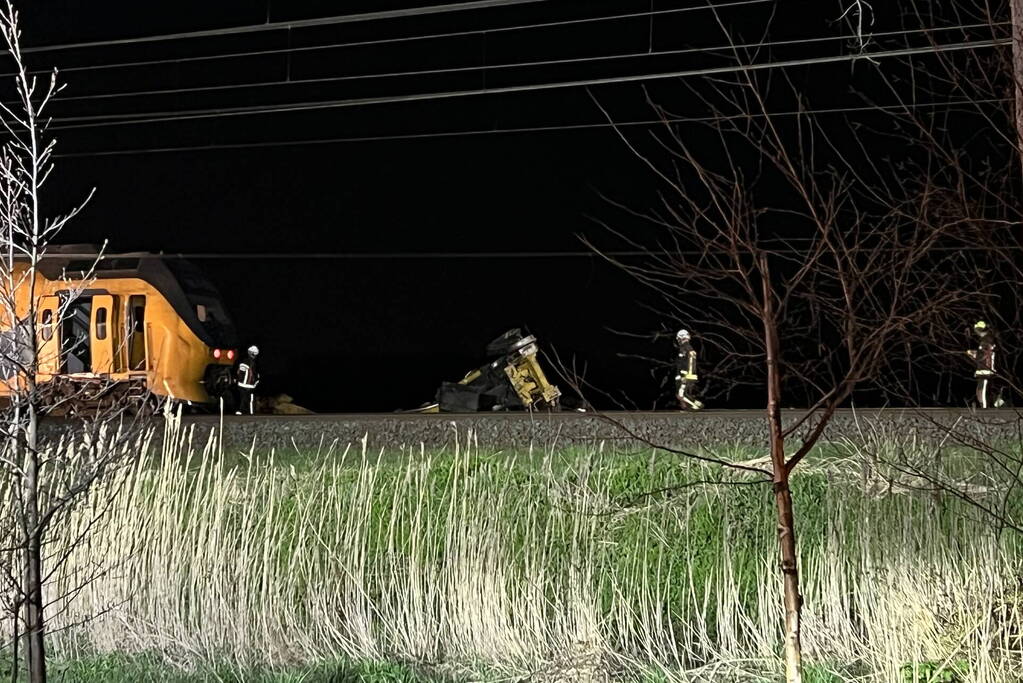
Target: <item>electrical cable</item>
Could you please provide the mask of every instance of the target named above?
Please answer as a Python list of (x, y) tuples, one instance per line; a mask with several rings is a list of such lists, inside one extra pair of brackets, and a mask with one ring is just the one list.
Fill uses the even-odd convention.
[[(293, 85), (305, 85), (384, 78), (437, 75), (546, 66), (557, 66), (623, 59), (675, 56), (687, 54), (768, 48), (855, 39), (854, 33), (835, 36), (796, 39), (671, 50), (637, 52), (595, 56), (496, 64), (363, 74), (297, 79), (291, 78), (269, 81), (147, 90), (65, 96), (60, 96), (58, 101), (63, 102), (216, 92), (220, 91)], [(871, 35), (875, 37), (902, 36), (936, 31), (930, 28), (880, 32)], [(959, 30), (989, 26), (986, 24), (975, 24), (941, 28), (936, 30)]]
[[(189, 62), (296, 53), (329, 49), (370, 46), (435, 39), (489, 34), (590, 23), (640, 17), (719, 9), (768, 3), (776, 0), (735, 0), (710, 6), (689, 7), (553, 21), (498, 27), (358, 41), (309, 46), (300, 46), (274, 49), (254, 50), (216, 55), (205, 55), (80, 66), (62, 67), (59, 72), (69, 72), (185, 63)], [(50, 73), (49, 69), (29, 72), (32, 73)], [(13, 72), (0, 77), (15, 76)]]
[(175, 40), (255, 33), (269, 31), (306, 28), (333, 25), (458, 12), (546, 2), (551, 0), (474, 0), (466, 2), (359, 13), (309, 19), (281, 21), (222, 28), (137, 37), (30, 47), (21, 49), (24, 54), (107, 46), (148, 43)]
[[(286, 253), (272, 252), (250, 253), (239, 252), (233, 253), (166, 253), (152, 254), (161, 258), (192, 259), (285, 260), (305, 259), (314, 260), (366, 260), (399, 259), (417, 260), (422, 259), (455, 259), (484, 258), (493, 259), (598, 257), (598, 253), (579, 251), (539, 251), (535, 252), (353, 252), (346, 253), (330, 252), (296, 252)], [(54, 253), (44, 255), (44, 258), (63, 259), (94, 259), (99, 255), (95, 253)], [(129, 252), (121, 254), (103, 254), (102, 260), (136, 258), (147, 253)], [(602, 252), (609, 256), (624, 257), (646, 255), (643, 251)]]
[(1012, 40), (1007, 38), (881, 51), (859, 54), (812, 58), (653, 73), (487, 88), (470, 89), (388, 96), (235, 107), (88, 116), (56, 117), (51, 120), (57, 123), (69, 122), (69, 125), (52, 126), (52, 130), (60, 130), (192, 120), (237, 116), (332, 109), (381, 104), (417, 102), (475, 96), (540, 91), (688, 77), (750, 72), (763, 70), (884, 58), (987, 48), (1010, 44)]
[[(381, 260), (400, 259), (404, 260), (516, 259), (593, 258), (633, 258), (667, 254), (674, 256), (699, 256), (719, 252), (695, 249), (651, 250), (597, 251), (473, 252), (223, 252), (166, 253), (132, 252), (116, 254), (103, 254), (102, 260), (136, 258), (143, 256), (155, 256), (168, 259), (222, 260)], [(944, 253), (965, 251), (974, 252), (1023, 251), (1023, 246), (1008, 245), (999, 247), (985, 246), (968, 247), (952, 246), (932, 246), (927, 248), (927, 252)], [(63, 259), (96, 259), (98, 253), (57, 253), (45, 254), (42, 258)], [(807, 250), (765, 247), (761, 250), (768, 254), (785, 255), (804, 254)], [(869, 253), (875, 252), (892, 253), (912, 250), (912, 247), (862, 247), (863, 251)], [(732, 252), (721, 251), (722, 256)], [(780, 239), (773, 241), (793, 241)]]
[[(425, 139), (438, 138), (481, 136), (487, 135), (603, 129), (615, 127), (626, 127), (689, 123), (706, 123), (751, 117), (761, 117), (763, 114), (745, 114), (732, 116), (656, 119), (610, 123), (609, 122), (518, 127), (437, 132), (327, 138), (287, 141), (272, 141), (210, 144), (206, 145), (158, 147), (84, 152), (58, 153), (52, 155), (57, 158), (74, 158), (166, 153), (190, 151), (201, 151), (310, 146), (314, 145)], [(877, 105), (788, 111), (771, 113), (770, 116), (815, 115), (948, 107), (1002, 103), (1009, 102), (1012, 98), (993, 98), (978, 100), (966, 100), (954, 102), (911, 103), (896, 105)]]

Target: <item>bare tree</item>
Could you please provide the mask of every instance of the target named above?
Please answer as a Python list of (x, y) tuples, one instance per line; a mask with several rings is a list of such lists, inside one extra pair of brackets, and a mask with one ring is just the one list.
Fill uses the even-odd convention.
[[(930, 191), (941, 198), (939, 220), (980, 226), (990, 234), (973, 246), (988, 250), (975, 280), (988, 295), (982, 302), (982, 317), (995, 321), (999, 336), (999, 374), (1010, 393), (1020, 396), (1018, 372), (1023, 341), (1023, 318), (1017, 299), (1023, 282), (1023, 246), (1020, 162), (1023, 156), (1023, 5), (1017, 0), (1001, 3), (971, 0), (947, 4), (916, 0), (901, 6), (905, 29), (927, 28), (920, 36), (935, 48), (948, 41), (982, 39), (996, 47), (952, 53), (936, 51), (928, 61), (904, 60), (899, 67), (879, 72), (884, 84), (880, 95), (899, 104), (886, 119), (885, 139), (921, 152), (903, 167), (907, 177), (926, 178)], [(889, 493), (932, 495), (937, 502), (955, 501), (964, 512), (993, 524), (999, 533), (1023, 533), (1020, 494), (1023, 489), (1023, 412), (970, 416), (915, 413), (927, 433), (925, 440), (869, 420), (857, 420), (855, 429), (841, 435), (841, 444), (858, 459), (865, 475)], [(954, 105), (926, 115), (912, 106), (920, 98), (951, 101)], [(862, 95), (867, 102), (875, 102), (877, 97)]]
[[(41, 518), (39, 500), (41, 460), (40, 456), (38, 387), (36, 381), (40, 360), (35, 341), (37, 336), (37, 273), (47, 239), (56, 231), (43, 222), (40, 213), (40, 192), (49, 174), (48, 163), (53, 148), (42, 139), (44, 111), (58, 90), (55, 73), (41, 89), (36, 79), (28, 75), (21, 57), (17, 15), (9, 3), (0, 21), (0, 31), (17, 66), (16, 87), (20, 102), (20, 112), (3, 106), (4, 122), (9, 138), (2, 151), (0, 170), (2, 174), (5, 260), (4, 325), (10, 332), (4, 359), (13, 372), (6, 372), (11, 404), (6, 433), (8, 440), (8, 467), (19, 483), (11, 491), (18, 520), (20, 547), (23, 554), (19, 602), (23, 608), (27, 657), (31, 682), (40, 683), (46, 680)], [(19, 260), (27, 260), (27, 267), (19, 268)]]
[[(995, 323), (999, 338), (1000, 375), (1018, 395), (1020, 388), (1016, 381), (1023, 344), (1023, 311), (1012, 303), (1023, 284), (1023, 264), (1018, 257), (1023, 248), (1023, 203), (1020, 160), (1023, 156), (1021, 97), (1020, 19), (1017, 2), (991, 3), (984, 0), (970, 0), (949, 4), (915, 0), (900, 7), (904, 29), (917, 30), (922, 42), (937, 49), (926, 59), (905, 59), (877, 72), (882, 85), (872, 93), (859, 93), (865, 102), (897, 103), (876, 134), (897, 147), (917, 149), (916, 155), (906, 157), (903, 171), (907, 177), (924, 178), (941, 205), (934, 202), (935, 216), (941, 220), (967, 222), (999, 233), (999, 239), (990, 243), (982, 240), (976, 247), (992, 247), (977, 278), (988, 285), (991, 295), (977, 315)], [(972, 40), (990, 47), (952, 52), (937, 50), (943, 43)], [(913, 106), (924, 101), (949, 102), (947, 107), (928, 109)], [(958, 344), (965, 349), (965, 334), (958, 335)]]
[[(0, 491), (5, 497), (0, 506), (9, 524), (1, 528), (3, 564), (0, 570), (12, 618), (12, 678), (18, 675), (18, 644), (23, 641), (29, 678), (33, 683), (46, 681), (48, 609), (63, 609), (82, 586), (104, 570), (96, 567), (58, 581), (57, 574), (94, 528), (115, 492), (108, 485), (103, 501), (88, 498), (100, 482), (125, 482), (112, 474), (127, 474), (140, 434), (134, 421), (125, 419), (124, 406), (115, 402), (102, 406), (88, 419), (77, 422), (73, 439), (44, 438), (39, 427), (45, 416), (77, 397), (65, 394), (54, 402), (50, 378), (58, 373), (66, 350), (61, 348), (59, 330), (72, 304), (87, 285), (97, 261), (86, 268), (85, 276), (61, 283), (64, 294), (56, 308), (41, 304), (53, 280), (43, 275), (43, 263), (54, 240), (83, 207), (85, 202), (58, 216), (46, 219), (40, 194), (52, 172), (53, 140), (47, 137), (48, 109), (60, 91), (56, 71), (40, 79), (27, 70), (21, 49), (18, 15), (10, 1), (0, 8), (0, 31), (15, 69), (16, 106), (0, 103), (5, 138), (0, 149), (0, 374), (6, 400), (0, 423)], [(60, 525), (87, 502), (89, 507), (84, 523)]]
[[(834, 133), (809, 112), (797, 88), (787, 80), (764, 84), (749, 70), (730, 82), (703, 83), (689, 92), (715, 115), (702, 134), (671, 124), (679, 118), (647, 97), (665, 124), (642, 139), (619, 134), (659, 181), (661, 204), (644, 212), (615, 203), (633, 224), (627, 229), (604, 222), (611, 238), (590, 246), (650, 288), (666, 318), (697, 332), (713, 363), (712, 373), (725, 383), (744, 386), (763, 396), (784, 584), (784, 643), (787, 681), (801, 681), (800, 615), (802, 606), (791, 483), (793, 474), (822, 438), (833, 415), (854, 393), (908, 400), (910, 384), (925, 362), (950, 363), (962, 323), (989, 304), (993, 293), (982, 273), (986, 256), (1001, 243), (1009, 241), (1011, 226), (947, 213), (958, 201), (931, 166), (942, 161), (936, 150), (923, 145), (913, 151), (918, 172), (907, 176), (898, 162), (879, 160), (855, 127)], [(641, 260), (619, 260), (608, 254), (608, 242), (648, 254)], [(780, 98), (793, 102), (783, 115), (772, 114)], [(782, 406), (808, 405), (790, 417), (783, 415)]]

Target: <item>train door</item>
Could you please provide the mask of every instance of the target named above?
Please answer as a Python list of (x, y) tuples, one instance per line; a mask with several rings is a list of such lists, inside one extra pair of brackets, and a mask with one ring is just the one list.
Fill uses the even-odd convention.
[(66, 374), (87, 373), (92, 371), (91, 344), (92, 297), (78, 296), (71, 300), (69, 293), (64, 293), (63, 317), (61, 317), (60, 338), (62, 369)]
[(91, 372), (98, 374), (111, 374), (118, 371), (115, 314), (115, 297), (110, 295), (93, 295), (92, 300), (90, 327), (91, 349)]
[(145, 306), (146, 308), (146, 297), (142, 295), (133, 295), (129, 297), (127, 311), (127, 339), (128, 371), (147, 371)]
[(51, 375), (59, 373), (61, 365), (60, 352), (60, 332), (59, 328), (60, 302), (58, 296), (44, 296), (39, 299), (37, 332), (39, 337), (38, 344), (39, 353), (38, 358), (38, 373), (42, 375)]

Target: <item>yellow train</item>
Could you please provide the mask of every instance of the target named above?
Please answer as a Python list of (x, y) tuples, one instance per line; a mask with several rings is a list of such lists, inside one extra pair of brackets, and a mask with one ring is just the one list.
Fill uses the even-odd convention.
[[(189, 262), (150, 253), (121, 254), (96, 261), (87, 247), (71, 245), (51, 250), (35, 274), (38, 364), (37, 379), (55, 402), (80, 408), (126, 395), (162, 397), (195, 405), (214, 405), (230, 396), (231, 370), (237, 353), (238, 337), (216, 288)], [(15, 293), (19, 321), (29, 312), (29, 283), (23, 280)], [(11, 392), (12, 367), (0, 368), (0, 397)], [(13, 332), (10, 320), (0, 321), (0, 337), (6, 336), (10, 346)], [(15, 264), (15, 283), (28, 266)]]

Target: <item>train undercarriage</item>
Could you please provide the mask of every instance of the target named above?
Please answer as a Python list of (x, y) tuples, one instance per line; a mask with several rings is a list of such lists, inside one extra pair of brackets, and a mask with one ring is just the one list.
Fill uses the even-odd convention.
[(39, 385), (40, 398), (49, 415), (57, 417), (74, 417), (109, 416), (119, 413), (135, 416), (157, 414), (166, 398), (154, 394), (147, 389), (145, 377), (114, 381), (106, 377), (87, 374), (71, 374), (53, 377), (48, 381)]

